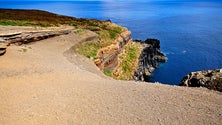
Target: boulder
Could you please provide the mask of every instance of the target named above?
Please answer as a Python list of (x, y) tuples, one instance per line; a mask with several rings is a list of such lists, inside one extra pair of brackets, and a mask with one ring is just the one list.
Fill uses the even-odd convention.
[(179, 86), (196, 87), (207, 87), (205, 88), (216, 90), (222, 92), (222, 69), (217, 69), (215, 70), (206, 70), (202, 71), (192, 72), (186, 76), (182, 79), (180, 84), (179, 85)]

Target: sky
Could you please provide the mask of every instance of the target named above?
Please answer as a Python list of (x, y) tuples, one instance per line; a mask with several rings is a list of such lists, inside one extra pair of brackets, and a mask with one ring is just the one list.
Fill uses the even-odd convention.
[(141, 1), (139, 2), (146, 1), (144, 2), (153, 1), (180, 1), (189, 2), (204, 1), (218, 1), (218, 2), (222, 0), (0, 0), (0, 2), (9, 1), (102, 1), (107, 2), (111, 1), (114, 2), (127, 1), (127, 2), (130, 1)]
[[(139, 1), (137, 0), (0, 0), (1, 1)], [(138, 0), (141, 1), (171, 1), (169, 0)], [(187, 0), (190, 1), (197, 1), (195, 0)], [(178, 0), (180, 1), (182, 1), (180, 0)], [(185, 0), (182, 0), (183, 1)]]

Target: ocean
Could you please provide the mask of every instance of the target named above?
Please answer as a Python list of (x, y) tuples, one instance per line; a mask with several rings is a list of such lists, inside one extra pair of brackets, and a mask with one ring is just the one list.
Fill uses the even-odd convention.
[(194, 71), (211, 69), (222, 68), (222, 2), (219, 0), (185, 0), (181, 1), (177, 0), (164, 0), (160, 1), (154, 0), (140, 1), (136, 0), (124, 1), (108, 1), (68, 1), (64, 2), (60, 1), (11, 1), (0, 1), (0, 8), (27, 9), (39, 9), (59, 14), (83, 18), (89, 18), (103, 20), (109, 19), (113, 22), (126, 27), (131, 30), (133, 39), (140, 39), (144, 40), (147, 38), (156, 38), (160, 40), (161, 44), (161, 49), (167, 56), (169, 60), (165, 63), (161, 63), (151, 76), (149, 81), (154, 82), (160, 82), (165, 84), (178, 85), (183, 77), (187, 74)]

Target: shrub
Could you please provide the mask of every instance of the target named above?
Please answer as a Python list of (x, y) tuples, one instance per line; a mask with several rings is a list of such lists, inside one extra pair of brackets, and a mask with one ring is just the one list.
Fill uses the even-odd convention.
[(106, 69), (103, 70), (105, 71), (103, 71), (105, 75), (108, 75), (106, 76), (112, 77), (112, 72), (110, 70)]

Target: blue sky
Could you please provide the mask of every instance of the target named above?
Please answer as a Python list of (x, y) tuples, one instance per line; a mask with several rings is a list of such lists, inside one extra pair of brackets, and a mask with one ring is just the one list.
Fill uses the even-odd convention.
[[(136, 1), (136, 0), (1, 0), (1, 1)], [(167, 0), (139, 0), (139, 1), (167, 1)], [(169, 0), (168, 1), (169, 1)]]
[[(137, 0), (1, 0), (4, 1), (139, 1)], [(174, 1), (172, 0), (138, 0), (141, 1)], [(198, 1), (196, 0), (178, 0), (181, 1)]]

